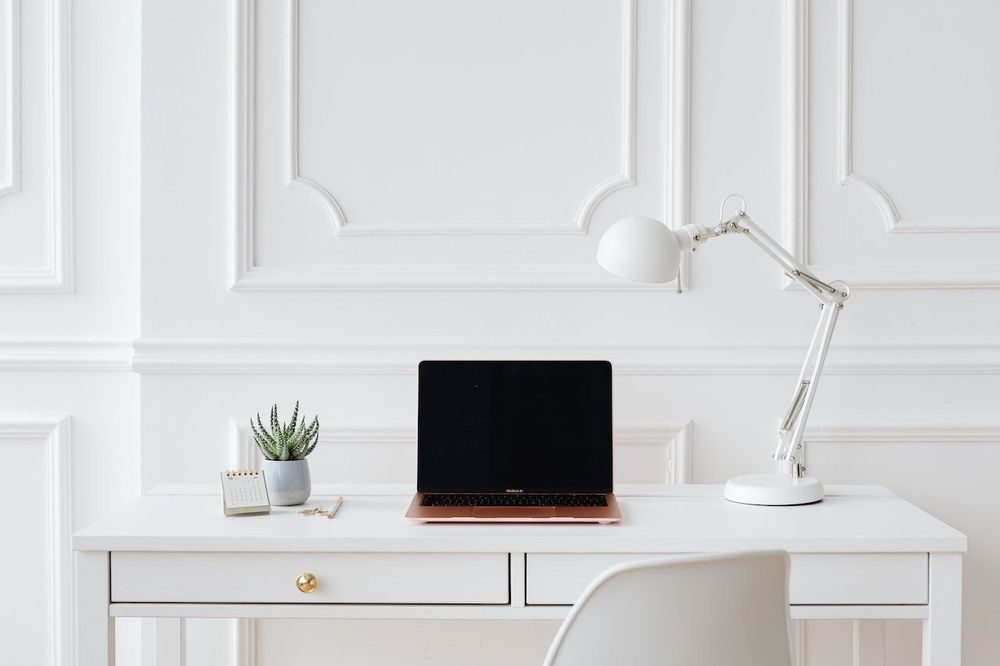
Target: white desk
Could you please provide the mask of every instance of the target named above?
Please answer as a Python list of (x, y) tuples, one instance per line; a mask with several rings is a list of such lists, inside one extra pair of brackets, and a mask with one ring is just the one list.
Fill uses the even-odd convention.
[[(833, 486), (824, 502), (806, 507), (752, 507), (725, 502), (716, 486), (622, 486), (618, 493), (625, 520), (617, 525), (409, 524), (402, 516), (412, 494), (403, 487), (319, 487), (310, 505), (331, 504), (329, 494), (343, 494), (346, 500), (336, 519), (298, 517), (295, 508), (278, 508), (269, 516), (223, 517), (216, 486), (161, 486), (74, 535), (77, 561), (78, 664), (90, 666), (113, 664), (114, 617), (452, 618), (518, 619), (563, 617), (587, 582), (606, 567), (625, 560), (668, 554), (780, 548), (791, 553), (790, 601), (792, 618), (907, 618), (924, 620), (924, 665), (956, 666), (960, 663), (962, 558), (967, 546), (966, 536), (878, 486)], [(295, 579), (305, 571), (317, 577), (319, 587), (309, 595), (298, 590)]]

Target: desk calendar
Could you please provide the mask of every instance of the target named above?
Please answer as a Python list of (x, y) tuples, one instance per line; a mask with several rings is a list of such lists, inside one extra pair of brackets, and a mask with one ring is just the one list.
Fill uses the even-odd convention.
[(263, 475), (257, 470), (228, 470), (220, 474), (222, 486), (222, 495), (224, 512), (226, 516), (266, 513), (270, 513), (270, 505), (265, 481)]

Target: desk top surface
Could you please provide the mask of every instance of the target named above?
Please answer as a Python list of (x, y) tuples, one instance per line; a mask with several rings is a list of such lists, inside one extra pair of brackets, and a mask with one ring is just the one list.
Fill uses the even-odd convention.
[(486, 552), (704, 552), (775, 548), (795, 552), (961, 552), (967, 550), (966, 536), (880, 486), (829, 486), (826, 499), (816, 504), (796, 507), (764, 507), (735, 504), (721, 498), (722, 486), (622, 486), (616, 489), (624, 520), (614, 525), (564, 524), (412, 524), (403, 517), (413, 491), (405, 486), (317, 485), (307, 506), (331, 506), (337, 494), (345, 497), (336, 519), (297, 516), (300, 507), (274, 507), (270, 515), (224, 517), (216, 484), (160, 485), (75, 534), (72, 541), (75, 550), (125, 551)]

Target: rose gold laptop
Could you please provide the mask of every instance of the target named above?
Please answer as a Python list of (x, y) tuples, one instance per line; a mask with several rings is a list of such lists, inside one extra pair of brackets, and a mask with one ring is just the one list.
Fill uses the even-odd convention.
[(622, 518), (612, 490), (612, 365), (606, 361), (424, 361), (419, 365), (417, 457), (417, 492), (405, 516), (419, 522), (468, 521), (515, 522), (579, 522), (612, 523)]

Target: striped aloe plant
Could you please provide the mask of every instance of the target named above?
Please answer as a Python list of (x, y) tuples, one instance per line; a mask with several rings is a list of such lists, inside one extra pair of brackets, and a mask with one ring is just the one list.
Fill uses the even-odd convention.
[(268, 460), (278, 461), (301, 460), (310, 454), (317, 444), (319, 433), (319, 422), (316, 416), (307, 427), (306, 417), (299, 420), (299, 402), (297, 401), (290, 421), (286, 423), (279, 423), (277, 404), (273, 405), (270, 414), (270, 430), (264, 426), (258, 412), (255, 422), (251, 417), (250, 422), (255, 441), (263, 456)]

